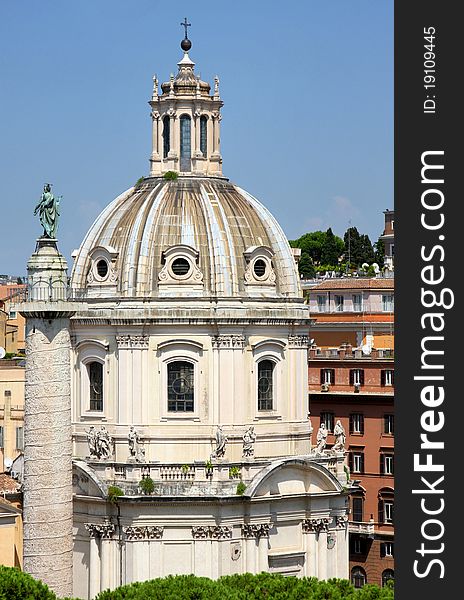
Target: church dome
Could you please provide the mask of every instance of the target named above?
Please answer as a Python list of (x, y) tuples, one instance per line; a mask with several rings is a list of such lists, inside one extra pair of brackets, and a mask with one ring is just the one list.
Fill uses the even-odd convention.
[(298, 274), (292, 251), (280, 226), (267, 209), (254, 197), (225, 178), (183, 176), (175, 180), (167, 180), (163, 177), (148, 177), (122, 194), (106, 207), (91, 227), (78, 251), (73, 254), (75, 259), (71, 280), (73, 292), (87, 297), (110, 298), (200, 297), (245, 298), (301, 298)]

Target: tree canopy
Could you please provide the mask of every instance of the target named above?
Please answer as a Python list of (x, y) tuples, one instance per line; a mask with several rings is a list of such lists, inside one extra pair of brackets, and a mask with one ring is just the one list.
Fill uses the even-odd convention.
[(371, 265), (376, 261), (381, 269), (384, 264), (384, 244), (380, 238), (373, 246), (368, 235), (360, 233), (356, 227), (349, 227), (345, 233), (343, 239), (334, 234), (330, 227), (326, 232), (318, 231), (305, 233), (298, 239), (289, 241), (291, 247), (301, 248), (301, 257), (299, 263), (299, 272), (304, 279), (314, 277), (317, 270), (335, 270), (360, 269), (364, 263)]
[[(393, 600), (394, 596), (393, 582), (389, 582), (384, 588), (370, 584), (356, 590), (349, 581), (340, 579), (320, 580), (313, 577), (286, 577), (279, 574), (263, 573), (255, 575), (246, 574), (224, 576), (216, 580), (190, 575), (178, 575), (125, 585), (114, 590), (106, 590), (98, 594), (94, 600), (205, 600), (277, 600)], [(0, 600), (57, 600), (56, 596), (45, 584), (35, 580), (29, 575), (15, 568), (0, 566)]]

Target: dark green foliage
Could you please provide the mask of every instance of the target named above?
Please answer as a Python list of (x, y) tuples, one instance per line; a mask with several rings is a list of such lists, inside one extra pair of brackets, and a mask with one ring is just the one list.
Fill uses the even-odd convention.
[(237, 486), (236, 493), (238, 495), (243, 495), (243, 494), (246, 489), (246, 484), (243, 482), (239, 482)]
[[(373, 585), (367, 585), (357, 591), (347, 580), (333, 579), (326, 581), (320, 581), (315, 578), (305, 578), (287, 577), (277, 574), (261, 573), (257, 575), (247, 574), (224, 576), (215, 581), (204, 577), (196, 577), (192, 575), (169, 576), (165, 578), (135, 583), (118, 588), (112, 591), (106, 590), (97, 595), (95, 600), (267, 600), (394, 600), (394, 590), (392, 580), (383, 588)], [(56, 595), (45, 585), (17, 569), (0, 566), (0, 600), (57, 600)]]
[(375, 261), (374, 249), (368, 236), (364, 234), (361, 235), (358, 231), (356, 227), (351, 227), (344, 233), (344, 240), (346, 249), (345, 254), (346, 261), (350, 258), (351, 265), (360, 268), (363, 263), (371, 264)]
[(147, 495), (149, 495), (153, 493), (155, 488), (155, 485), (153, 479), (149, 477), (145, 477), (144, 479), (143, 477), (139, 483), (139, 486), (143, 493)]
[(306, 278), (314, 277), (313, 270), (316, 266), (323, 264), (331, 265), (334, 269), (338, 264), (338, 260), (345, 250), (345, 244), (341, 238), (333, 234), (330, 228), (325, 232), (319, 231), (307, 233), (296, 240), (289, 241), (291, 247), (300, 248), (302, 252), (299, 264), (299, 273)]
[(331, 227), (326, 231), (326, 235), (324, 243), (322, 247), (321, 256), (321, 263), (336, 266), (338, 263), (338, 259), (340, 255), (340, 250), (339, 245), (337, 242), (336, 237), (333, 233)]
[(300, 260), (298, 264), (299, 274), (305, 279), (310, 279), (316, 277), (316, 271), (313, 263), (311, 258), (307, 252), (302, 252)]
[(56, 595), (43, 583), (34, 579), (29, 575), (20, 571), (19, 569), (7, 567), (0, 565), (0, 600), (56, 600)]
[(374, 245), (374, 255), (375, 261), (378, 265), (381, 270), (384, 266), (385, 250), (385, 245), (383, 240), (379, 238), (377, 242)]
[(315, 578), (305, 578), (285, 577), (281, 575), (264, 573), (254, 575), (248, 574), (224, 576), (215, 581), (191, 575), (173, 576), (125, 586), (111, 592), (107, 591), (100, 593), (95, 600), (219, 600), (227, 599), (232, 600), (394, 600), (393, 587), (387, 586), (383, 588), (373, 585), (367, 585), (358, 591), (346, 580), (332, 579), (328, 581), (320, 581)]
[(108, 491), (108, 500), (112, 503), (118, 502), (117, 501), (119, 497), (124, 495), (124, 493), (122, 489), (117, 486), (109, 486)]
[(164, 179), (166, 180), (170, 180), (174, 181), (178, 179), (178, 173), (174, 171), (167, 171), (164, 175)]
[(143, 177), (144, 176), (140, 177), (137, 181), (135, 185), (135, 187), (138, 187), (142, 182), (143, 184), (143, 182), (145, 178)]

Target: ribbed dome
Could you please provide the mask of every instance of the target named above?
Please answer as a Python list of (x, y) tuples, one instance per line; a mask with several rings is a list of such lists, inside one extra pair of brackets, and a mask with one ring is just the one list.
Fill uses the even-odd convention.
[[(71, 285), (74, 289), (91, 288), (101, 282), (99, 296), (104, 296), (105, 267), (93, 264), (104, 251), (110, 257), (113, 286), (110, 296), (135, 297), (143, 298), (169, 295), (212, 297), (300, 297), (299, 278), (291, 249), (281, 228), (266, 208), (252, 196), (227, 180), (219, 178), (180, 177), (177, 181), (168, 181), (163, 178), (148, 178), (115, 199), (94, 222), (75, 257)], [(186, 284), (182, 269), (189, 260), (192, 265), (194, 286)], [(168, 273), (166, 267), (170, 260), (173, 268)], [(179, 281), (174, 280), (179, 273)]]

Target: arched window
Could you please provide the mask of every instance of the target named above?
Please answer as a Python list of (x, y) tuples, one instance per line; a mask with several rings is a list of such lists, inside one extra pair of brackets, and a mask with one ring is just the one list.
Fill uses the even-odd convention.
[(273, 361), (265, 359), (267, 360), (261, 360), (258, 364), (258, 379), (257, 383), (258, 395), (258, 410), (273, 410), (273, 373), (275, 365)]
[(191, 120), (189, 115), (182, 115), (180, 118), (180, 171), (187, 172), (191, 170)]
[(168, 389), (168, 412), (194, 412), (194, 364), (184, 361), (176, 361), (168, 364), (168, 379), (167, 383)]
[(170, 119), (167, 115), (163, 119), (163, 157), (166, 159), (170, 150)]
[(383, 571), (382, 576), (382, 587), (384, 587), (386, 586), (388, 581), (394, 579), (394, 571), (391, 569), (387, 569)]
[(89, 387), (90, 409), (92, 411), (103, 411), (103, 364), (97, 361), (93, 361), (87, 365), (89, 381)]
[(202, 153), (204, 158), (207, 154), (207, 117), (205, 116), (201, 116), (200, 119), (200, 150)]
[(353, 567), (353, 568), (351, 572), (351, 581), (352, 585), (356, 588), (360, 588), (364, 586), (367, 582), (367, 578), (364, 569), (358, 566), (359, 567)]

